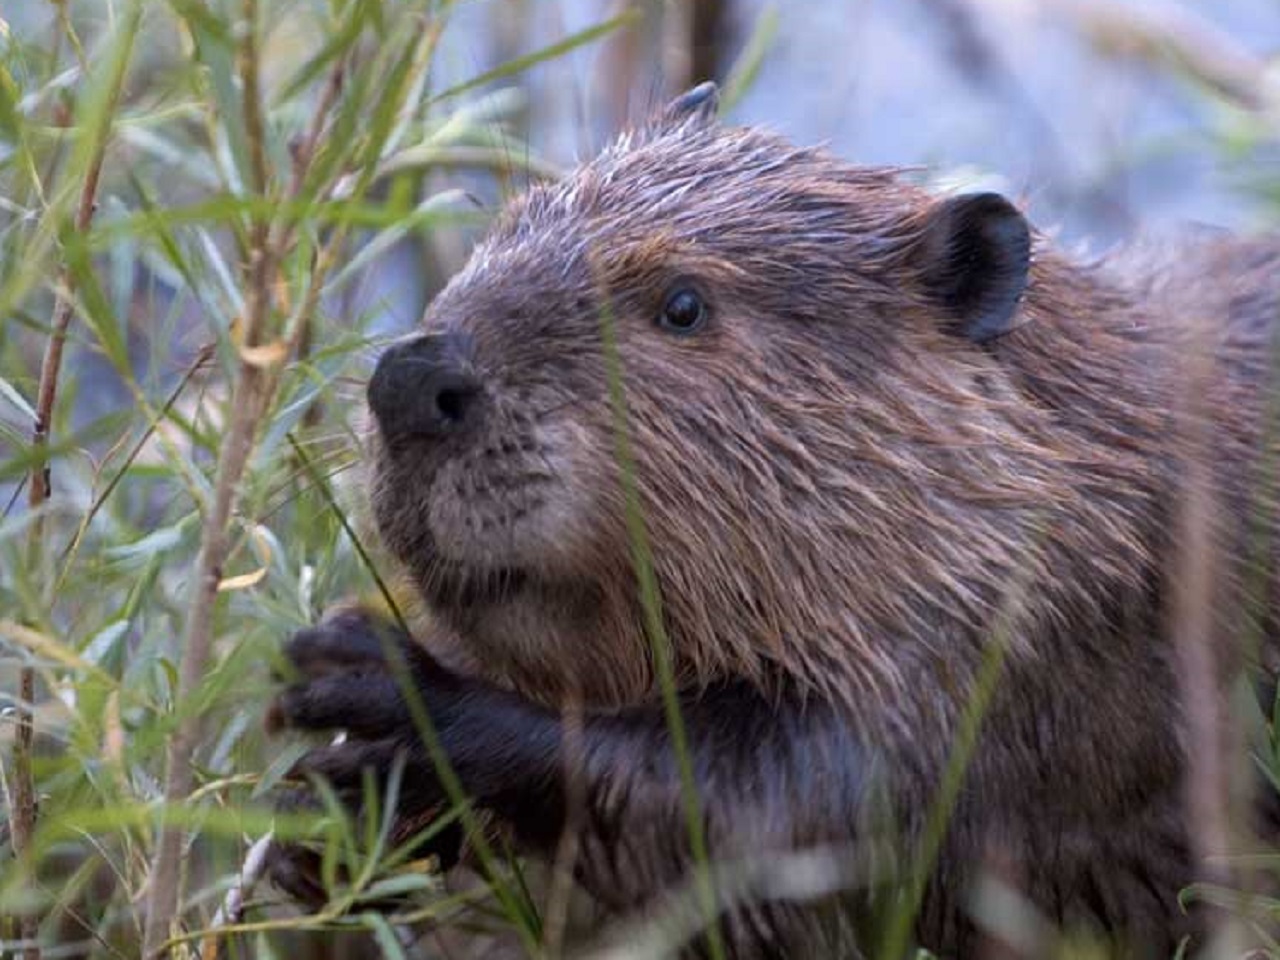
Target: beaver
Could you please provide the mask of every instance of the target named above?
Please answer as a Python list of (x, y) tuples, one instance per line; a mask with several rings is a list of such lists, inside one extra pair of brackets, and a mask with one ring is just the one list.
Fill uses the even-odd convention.
[[(1223, 587), (1215, 602), (1215, 644), (1246, 627), (1263, 638), (1254, 659), (1270, 670), (1277, 631), (1275, 578), (1255, 597), (1245, 542), (1275, 543), (1276, 489), (1265, 477), (1270, 348), (1280, 310), (1280, 241), (1198, 236), (1167, 257), (1121, 253), (1089, 261), (1060, 250), (999, 193), (935, 196), (896, 170), (854, 165), (760, 129), (720, 123), (712, 84), (688, 92), (558, 183), (534, 186), (507, 206), (465, 267), (432, 302), (419, 331), (384, 351), (368, 384), (370, 493), (377, 528), (431, 614), (426, 637), (415, 638), (371, 612), (346, 610), (292, 638), (285, 651), (297, 674), (271, 707), (279, 725), (348, 732), (301, 762), (357, 805), (363, 770), (407, 763), (396, 814), (415, 824), (446, 797), (391, 666), (403, 660), (460, 786), (531, 854), (550, 854), (565, 829), (577, 831), (576, 879), (613, 912), (648, 909), (693, 874), (683, 777), (696, 788), (702, 841), (713, 866), (812, 850), (848, 851), (861, 894), (825, 889), (804, 897), (775, 877), (720, 907), (719, 944), (731, 956), (858, 956), (871, 951), (859, 912), (874, 899), (865, 890), (920, 850), (956, 739), (998, 644), (1000, 670), (913, 922), (918, 943), (945, 956), (971, 956), (984, 934), (972, 907), (983, 861), (994, 848), (1038, 913), (1062, 928), (1087, 927), (1132, 956), (1165, 956), (1195, 926), (1178, 893), (1201, 874), (1184, 812), (1185, 729), (1168, 605), (1178, 586), (1171, 562), (1189, 462), (1210, 468)], [(1185, 356), (1205, 342), (1214, 368), (1197, 408), (1208, 412), (1207, 448), (1196, 453), (1178, 439)], [(273, 869), (286, 889), (307, 887), (286, 848)], [(672, 693), (683, 724), (672, 728), (663, 689)], [(899, 838), (896, 858), (877, 838)]]

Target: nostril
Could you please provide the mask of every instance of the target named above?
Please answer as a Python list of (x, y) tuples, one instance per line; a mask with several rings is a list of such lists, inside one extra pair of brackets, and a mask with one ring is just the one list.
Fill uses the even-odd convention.
[(420, 431), (430, 434), (440, 434), (457, 431), (463, 427), (473, 418), (476, 405), (480, 395), (479, 382), (473, 377), (461, 371), (436, 372), (422, 387), (425, 408), (416, 425)]
[(436, 404), (438, 412), (442, 420), (449, 423), (460, 423), (464, 418), (475, 391), (464, 388), (454, 387), (442, 389), (436, 396)]
[(370, 405), (383, 432), (389, 437), (438, 437), (457, 431), (474, 420), (482, 386), (471, 367), (468, 342), (456, 335), (431, 335), (398, 344), (385, 352), (376, 368), (368, 390)]

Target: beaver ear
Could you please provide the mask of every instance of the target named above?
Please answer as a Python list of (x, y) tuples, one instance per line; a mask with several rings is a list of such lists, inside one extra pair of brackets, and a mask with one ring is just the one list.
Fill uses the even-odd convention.
[(975, 343), (985, 342), (1007, 333), (1018, 325), (1018, 302), (1028, 282), (1031, 250), (1031, 232), (1025, 217), (1004, 197), (995, 193), (977, 193), (954, 197), (938, 203), (929, 213), (922, 233), (916, 237), (914, 255), (927, 293), (940, 302), (954, 319), (955, 330)]
[(690, 123), (697, 125), (709, 124), (715, 120), (719, 104), (719, 94), (718, 85), (710, 80), (697, 85), (670, 102), (661, 113), (662, 119), (667, 123), (681, 124)]

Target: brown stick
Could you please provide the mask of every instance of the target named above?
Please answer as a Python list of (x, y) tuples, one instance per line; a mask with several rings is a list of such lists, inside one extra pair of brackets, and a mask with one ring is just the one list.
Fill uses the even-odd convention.
[[(45, 535), (43, 516), (39, 511), (52, 494), (52, 472), (46, 457), (64, 349), (73, 312), (75, 276), (65, 263), (60, 271), (60, 281), (51, 318), (50, 333), (43, 356), (37, 394), (32, 439), (34, 465), (28, 483), (28, 505), (35, 515), (30, 530), (30, 560), (34, 566), (42, 552)], [(35, 830), (38, 812), (32, 763), (34, 736), (34, 720), (31, 710), (35, 697), (35, 671), (31, 666), (23, 666), (20, 671), (14, 754), (12, 837), (15, 856), (20, 859), (28, 857)], [(79, 197), (74, 222), (77, 233), (84, 234), (91, 226), (108, 137), (105, 131), (91, 155)], [(26, 913), (19, 921), (20, 937), (29, 944), (23, 950), (24, 960), (39, 960), (41, 953), (37, 940), (39, 928), (38, 916)], [(119, 94), (118, 84), (105, 113), (109, 125)]]
[(219, 960), (225, 938), (221, 932), (223, 927), (231, 927), (240, 923), (243, 917), (245, 902), (264, 875), (267, 865), (267, 857), (274, 835), (269, 831), (252, 845), (245, 857), (238, 881), (227, 893), (221, 906), (215, 915), (201, 943), (199, 955), (201, 960)]
[[(271, 279), (274, 259), (269, 244), (270, 220), (262, 214), (256, 216), (250, 232), (247, 293), (241, 340), (243, 346), (227, 432), (219, 455), (213, 502), (205, 517), (190, 606), (183, 638), (177, 702), (190, 703), (208, 668), (213, 638), (213, 615), (229, 543), (228, 528), (267, 395), (265, 372), (246, 352), (262, 343), (271, 312)], [(179, 873), (184, 832), (165, 823), (163, 812), (150, 883), (142, 956), (159, 957), (165, 946), (179, 907)], [(251, 188), (258, 197), (266, 195), (268, 184), (264, 123), (261, 111), (256, 40), (257, 0), (243, 0), (244, 33), (239, 55), (246, 134), (249, 145)], [(192, 756), (200, 740), (201, 718), (195, 711), (182, 717), (166, 751), (165, 806), (180, 804), (191, 792), (194, 782)]]
[[(14, 771), (12, 821), (11, 833), (15, 857), (20, 861), (28, 859), (31, 840), (34, 834), (37, 815), (34, 781), (32, 770), (32, 750), (34, 726), (30, 705), (34, 699), (34, 670), (27, 665), (20, 669), (18, 713), (14, 745)], [(39, 925), (38, 917), (28, 911), (18, 918), (19, 937), (30, 944), (23, 949), (23, 960), (40, 960), (40, 948), (35, 944)]]

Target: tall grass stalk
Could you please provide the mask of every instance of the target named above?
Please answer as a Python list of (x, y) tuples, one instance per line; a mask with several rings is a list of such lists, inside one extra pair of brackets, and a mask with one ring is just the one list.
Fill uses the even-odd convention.
[(665, 627), (660, 596), (636, 479), (636, 466), (630, 443), (629, 423), (622, 367), (609, 291), (599, 280), (600, 324), (615, 442), (615, 456), (625, 504), (627, 528), (650, 648), (662, 699), (663, 708), (680, 779), (681, 797), (692, 856), (693, 886), (703, 913), (710, 954), (720, 960), (726, 955), (718, 917), (719, 910), (704, 826), (704, 817), (686, 728), (681, 711), (670, 642)]
[(976, 752), (982, 728), (998, 688), (1009, 649), (1016, 635), (1017, 622), (1028, 588), (1029, 573), (1035, 563), (1028, 563), (1018, 572), (1005, 592), (974, 676), (970, 695), (964, 705), (937, 792), (927, 811), (911, 868), (906, 878), (903, 897), (891, 914), (879, 955), (882, 960), (902, 960), (913, 936), (913, 930), (942, 849), (959, 794)]

